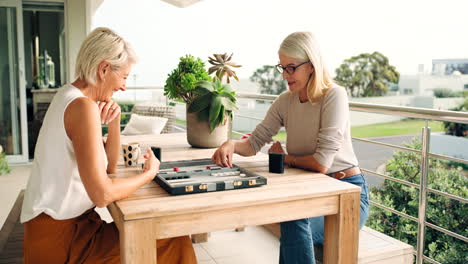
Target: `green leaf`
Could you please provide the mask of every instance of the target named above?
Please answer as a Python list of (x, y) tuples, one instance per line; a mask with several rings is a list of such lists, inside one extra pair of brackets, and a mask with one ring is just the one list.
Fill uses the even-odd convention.
[(224, 84), (221, 90), (229, 93), (235, 93), (231, 86), (228, 84)]
[(196, 58), (190, 55), (186, 55), (185, 57), (181, 57), (178, 66), (168, 75), (164, 89), (164, 95), (168, 96), (169, 99), (182, 100), (189, 104), (192, 100), (192, 93), (197, 82), (201, 80), (205, 80), (209, 81), (211, 78), (206, 70), (203, 62), (200, 58)]
[(225, 97), (221, 97), (221, 101), (226, 110), (230, 110), (231, 111), (236, 110), (238, 109), (235, 103), (236, 102), (234, 102), (229, 98)]
[(225, 108), (226, 107), (222, 106), (220, 112), (220, 114), (217, 121), (218, 121), (216, 126), (218, 126), (222, 124), (223, 124), (225, 117)]
[(201, 81), (197, 83), (197, 90), (201, 90), (199, 91), (205, 90), (209, 92), (210, 92), (214, 91), (214, 87), (212, 82), (206, 81)]
[(231, 101), (236, 102), (237, 100), (235, 96), (235, 93), (233, 92), (229, 93), (231, 92), (222, 91), (220, 94), (220, 96), (226, 97), (230, 99)]
[(222, 107), (221, 98), (217, 96), (213, 97), (212, 96), (211, 106), (209, 115), (209, 119), (210, 125), (214, 123), (217, 119), (220, 113), (221, 107)]
[(221, 124), (224, 120), (225, 111), (224, 110), (224, 106), (221, 105), (218, 117), (212, 122), (210, 122), (210, 130), (212, 131)]
[(198, 112), (199, 112), (204, 109), (209, 107), (210, 104), (212, 99), (212, 94), (210, 93), (206, 93), (198, 97), (189, 105), (188, 110), (189, 113)]
[(208, 121), (209, 119), (209, 108), (206, 108), (202, 110), (203, 111), (198, 112), (198, 120), (201, 121)]

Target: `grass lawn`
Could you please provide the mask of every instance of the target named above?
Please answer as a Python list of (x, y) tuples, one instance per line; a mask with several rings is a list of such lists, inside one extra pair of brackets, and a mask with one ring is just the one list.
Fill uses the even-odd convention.
[[(404, 120), (406, 121), (393, 122), (378, 124), (352, 127), (351, 130), (352, 137), (366, 138), (388, 136), (400, 135), (413, 134), (421, 134), (421, 128), (425, 126), (425, 121), (415, 120)], [(442, 122), (434, 121), (429, 122), (429, 127), (431, 128), (431, 132), (443, 132), (444, 130)], [(284, 142), (286, 139), (286, 134), (284, 131), (280, 131), (274, 138), (274, 140)], [(246, 133), (252, 133), (250, 132), (243, 132)]]
[[(351, 133), (352, 137), (367, 138), (373, 137), (390, 136), (396, 135), (415, 134), (421, 134), (421, 128), (425, 126), (425, 121), (417, 120), (406, 120), (404, 121), (394, 122), (363, 126), (351, 127)], [(434, 121), (429, 121), (429, 127), (431, 128), (431, 132), (440, 132), (444, 131), (443, 124), (442, 122)]]

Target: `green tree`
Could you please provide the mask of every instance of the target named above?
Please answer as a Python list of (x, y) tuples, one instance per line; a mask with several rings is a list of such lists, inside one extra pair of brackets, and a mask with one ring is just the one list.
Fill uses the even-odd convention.
[[(464, 203), (428, 192), (426, 212), (426, 221), (464, 236), (468, 236), (468, 205)], [(468, 244), (462, 241), (430, 228), (426, 227), (425, 247), (424, 254), (442, 263), (461, 264), (468, 263)], [(371, 200), (414, 217), (418, 217), (418, 210), (419, 190), (393, 181), (385, 180), (384, 187), (371, 189)], [(462, 168), (446, 161), (430, 158), (429, 163), (428, 186), (434, 189), (466, 198), (468, 194), (468, 181), (462, 174)], [(375, 207), (371, 207), (371, 212), (367, 222), (367, 226), (410, 244), (416, 248), (417, 238), (417, 223), (413, 221)], [(416, 153), (397, 151), (386, 165), (386, 175), (418, 184), (420, 179), (420, 155)], [(412, 143), (405, 146), (420, 150), (421, 146), (419, 139), (414, 139)]]
[(364, 53), (345, 60), (336, 70), (336, 75), (335, 80), (341, 85), (347, 89), (349, 94), (354, 97), (362, 97), (381, 96), (386, 94), (391, 83), (398, 83), (399, 79), (399, 74), (394, 66), (390, 65), (387, 57), (378, 52), (373, 52), (372, 54)]
[(270, 65), (265, 65), (262, 67), (257, 69), (252, 75), (249, 80), (258, 84), (261, 86), (260, 93), (267, 94), (271, 94), (278, 95), (287, 89), (286, 82), (282, 79), (282, 74), (277, 71), (274, 66)]
[[(461, 137), (468, 137), (468, 124), (464, 124), (444, 121), (443, 124), (446, 134)], [(465, 112), (468, 111), (468, 98), (467, 96), (462, 104), (461, 104), (457, 107), (451, 109), (449, 110), (456, 111), (461, 111)]]

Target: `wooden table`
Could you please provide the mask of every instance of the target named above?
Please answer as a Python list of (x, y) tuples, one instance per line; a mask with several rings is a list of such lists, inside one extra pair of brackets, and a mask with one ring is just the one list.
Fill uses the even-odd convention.
[[(108, 208), (120, 232), (121, 259), (122, 263), (156, 263), (156, 239), (181, 236), (235, 228), (243, 226), (260, 225), (325, 215), (324, 263), (357, 263), (360, 199), (360, 188), (354, 185), (336, 180), (323, 174), (287, 167), (284, 174), (268, 173), (268, 156), (260, 153), (252, 157), (241, 157), (235, 154), (234, 163), (268, 178), (268, 184), (261, 187), (190, 195), (170, 196), (155, 182), (143, 186), (128, 198), (112, 203)], [(189, 146), (184, 133), (149, 136), (134, 136), (122, 138), (122, 143), (139, 142), (143, 145), (154, 145), (162, 148), (162, 161), (169, 161), (208, 158), (214, 153), (215, 149), (196, 149)], [(126, 168), (121, 165), (115, 175), (117, 177), (127, 177), (139, 173), (139, 168)]]

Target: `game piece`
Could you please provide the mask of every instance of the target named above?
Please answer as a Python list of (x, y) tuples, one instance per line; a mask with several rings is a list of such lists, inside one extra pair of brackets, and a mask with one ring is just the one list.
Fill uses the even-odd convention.
[(162, 161), (161, 150), (161, 148), (153, 146), (151, 146), (151, 149), (155, 156), (159, 161)]
[(284, 153), (275, 153), (271, 152), (270, 154), (269, 152), (269, 172), (274, 173), (284, 173)]

